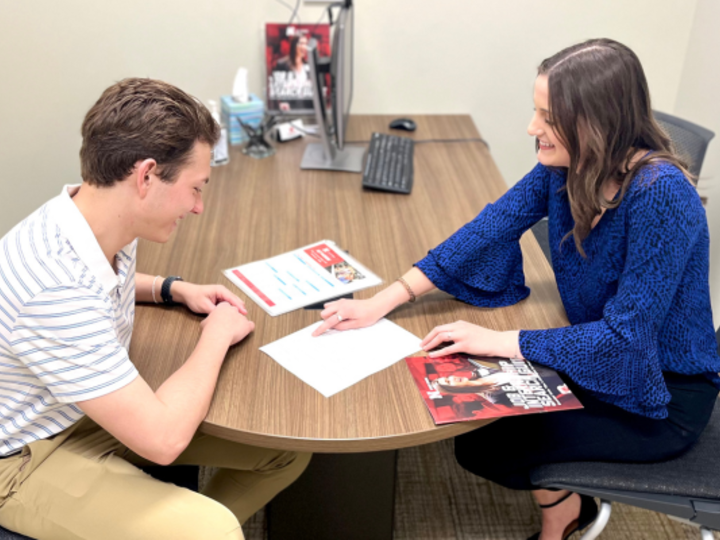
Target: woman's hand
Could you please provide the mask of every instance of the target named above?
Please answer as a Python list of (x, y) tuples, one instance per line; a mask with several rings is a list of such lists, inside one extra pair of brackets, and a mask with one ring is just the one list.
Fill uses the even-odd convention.
[(355, 300), (343, 299), (325, 304), (325, 308), (320, 314), (324, 322), (313, 332), (312, 336), (318, 336), (330, 329), (343, 330), (360, 328), (371, 326), (388, 313), (383, 303), (375, 298), (365, 300)]
[(462, 352), (479, 356), (496, 356), (510, 358), (522, 358), (519, 343), (519, 331), (498, 332), (463, 321), (453, 323), (436, 327), (423, 339), (421, 345), (425, 351), (431, 350), (445, 342), (453, 342), (453, 344), (437, 351), (428, 354), (433, 358)]
[(432, 283), (417, 267), (413, 267), (402, 278), (406, 285), (402, 285), (399, 280), (394, 282), (371, 298), (367, 300), (353, 300), (343, 299), (325, 304), (321, 316), (324, 322), (313, 332), (312, 336), (318, 336), (330, 329), (344, 330), (367, 327), (373, 324), (389, 313), (398, 306), (410, 300), (412, 296), (419, 296), (426, 293), (435, 288)]
[(208, 314), (212, 312), (219, 303), (226, 302), (237, 309), (242, 315), (247, 315), (247, 311), (244, 302), (222, 285), (199, 285), (182, 281), (174, 281), (171, 286), (171, 293), (174, 301), (183, 303), (192, 311), (199, 314)]

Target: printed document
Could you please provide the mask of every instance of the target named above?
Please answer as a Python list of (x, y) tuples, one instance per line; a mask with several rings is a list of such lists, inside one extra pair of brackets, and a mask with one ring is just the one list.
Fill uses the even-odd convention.
[(388, 367), (407, 356), (421, 350), (421, 339), (386, 319), (382, 319), (373, 326), (361, 329), (341, 331), (331, 330), (318, 337), (311, 337), (312, 332), (323, 322), (318, 322), (295, 333), (260, 348), (264, 352), (293, 374), (325, 396), (329, 397), (355, 384), (365, 378)]
[(293, 251), (263, 260), (224, 270), (223, 274), (269, 314), (274, 316), (350, 293), (381, 284), (381, 279), (329, 240), (324, 240)]

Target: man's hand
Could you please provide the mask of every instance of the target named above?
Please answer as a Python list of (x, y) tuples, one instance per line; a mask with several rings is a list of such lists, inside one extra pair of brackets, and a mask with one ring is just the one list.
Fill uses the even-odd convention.
[(254, 330), (255, 326), (253, 322), (248, 320), (245, 315), (239, 312), (237, 307), (227, 302), (220, 302), (201, 323), (201, 327), (204, 335), (210, 331), (219, 339), (229, 339), (229, 346), (236, 344)]
[(233, 306), (243, 315), (248, 315), (244, 302), (222, 285), (199, 285), (182, 281), (174, 281), (171, 286), (171, 293), (174, 301), (184, 303), (191, 311), (201, 314), (210, 314), (220, 303), (225, 302)]

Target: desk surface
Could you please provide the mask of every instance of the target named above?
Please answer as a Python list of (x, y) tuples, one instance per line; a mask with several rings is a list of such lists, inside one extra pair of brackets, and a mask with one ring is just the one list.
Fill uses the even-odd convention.
[[(213, 170), (211, 181), (205, 192), (205, 212), (182, 222), (171, 241), (163, 245), (140, 242), (137, 271), (150, 274), (181, 275), (187, 280), (200, 283), (220, 282), (236, 290), (220, 273), (225, 268), (276, 255), (322, 239), (332, 239), (383, 278), (387, 285), (506, 190), (505, 184), (486, 147), (480, 142), (429, 142), (415, 145), (414, 186), (411, 196), (362, 191), (360, 174), (299, 170), (299, 166), (306, 141), (298, 140), (278, 145), (276, 156), (257, 161), (233, 150), (230, 164)], [(262, 346), (320, 320), (318, 311), (300, 310), (273, 318), (245, 297), (256, 331), (228, 353), (208, 416), (199, 429), (204, 432), (235, 441), (273, 448), (322, 452), (352, 452), (394, 449), (437, 441), (480, 427), (483, 422), (469, 422), (440, 427), (435, 426), (403, 361), (330, 398), (323, 397), (258, 350)], [(393, 312), (388, 318), (421, 338), (436, 325), (461, 319), (499, 330), (564, 326), (567, 322), (550, 268), (531, 232), (522, 239), (527, 284), (533, 289), (529, 298), (512, 307), (490, 310), (467, 306), (439, 290)], [(138, 306), (130, 357), (154, 389), (181, 366), (199, 339), (201, 318), (181, 308)], [(418, 140), (479, 138), (470, 116), (414, 116), (419, 129), (410, 136)], [(347, 134), (348, 141), (367, 141), (373, 131), (386, 132), (390, 116), (353, 116)], [(370, 298), (379, 287), (357, 293), (356, 298)]]

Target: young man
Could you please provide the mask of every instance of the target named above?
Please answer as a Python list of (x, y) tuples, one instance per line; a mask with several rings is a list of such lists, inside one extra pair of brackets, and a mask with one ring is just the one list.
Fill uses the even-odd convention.
[[(135, 274), (136, 238), (165, 243), (183, 217), (203, 212), (202, 191), (209, 181), (211, 149), (218, 137), (218, 128), (207, 110), (197, 101), (172, 85), (148, 79), (126, 79), (107, 89), (86, 116), (82, 128), (81, 164), (83, 184), (63, 187), (62, 192), (11, 230), (0, 242), (0, 526), (39, 539), (157, 540), (242, 539), (241, 524), (301, 474), (310, 455), (260, 449), (195, 433), (207, 412), (226, 351), (254, 329), (242, 301), (221, 285), (195, 285), (179, 279)], [(182, 303), (194, 312), (207, 314), (199, 341), (184, 365), (153, 392), (128, 358), (135, 302)], [(135, 466), (149, 463), (214, 465), (221, 468), (200, 494), (152, 479)]]

